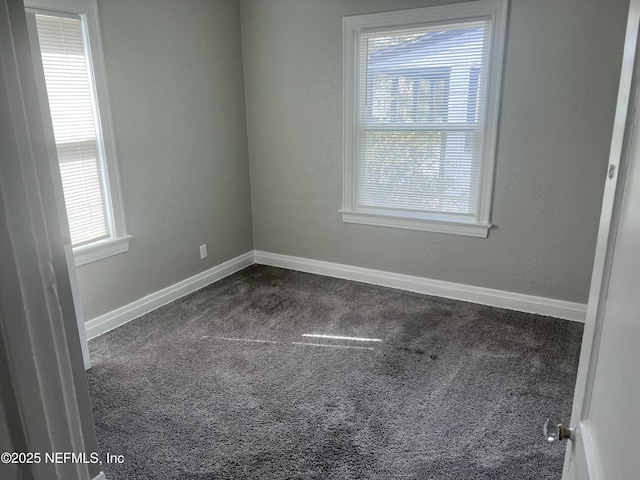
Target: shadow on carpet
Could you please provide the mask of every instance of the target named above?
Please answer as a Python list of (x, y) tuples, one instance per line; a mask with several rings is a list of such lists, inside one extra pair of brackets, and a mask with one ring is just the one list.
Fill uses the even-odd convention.
[(560, 479), (565, 446), (545, 444), (540, 430), (547, 415), (569, 420), (582, 331), (582, 324), (264, 266), (252, 266), (89, 342), (93, 366), (87, 373), (101, 454), (124, 455), (125, 463), (103, 465), (109, 480), (304, 479)]

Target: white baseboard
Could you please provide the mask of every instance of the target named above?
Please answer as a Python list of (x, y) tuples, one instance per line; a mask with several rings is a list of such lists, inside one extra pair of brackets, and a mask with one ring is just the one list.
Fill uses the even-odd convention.
[(260, 251), (255, 251), (255, 263), (340, 278), (431, 295), (513, 310), (544, 315), (573, 321), (584, 322), (586, 313), (586, 305), (553, 299), (449, 282), (346, 265)]
[(173, 301), (234, 273), (254, 263), (254, 251), (246, 253), (168, 287), (144, 297), (129, 304), (90, 320), (85, 323), (87, 339), (91, 339), (96, 337)]
[(105, 474), (102, 471), (97, 475), (91, 480), (107, 480), (107, 478)]

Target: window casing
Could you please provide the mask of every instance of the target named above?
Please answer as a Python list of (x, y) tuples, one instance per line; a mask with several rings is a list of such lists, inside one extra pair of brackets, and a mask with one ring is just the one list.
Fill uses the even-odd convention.
[(50, 148), (59, 167), (61, 182), (54, 182), (60, 204), (64, 202), (69, 233), (67, 241), (72, 245), (76, 266), (128, 251), (130, 237), (126, 230), (119, 175), (105, 78), (96, 0), (26, 0), (27, 20), (44, 120), (52, 129), (44, 128), (48, 132), (53, 131), (53, 138), (48, 138)]
[(450, 5), (348, 17), (344, 17), (344, 138), (343, 221), (347, 222), (486, 237), (490, 226), (490, 213), (501, 73), (506, 19), (507, 0), (486, 0)]

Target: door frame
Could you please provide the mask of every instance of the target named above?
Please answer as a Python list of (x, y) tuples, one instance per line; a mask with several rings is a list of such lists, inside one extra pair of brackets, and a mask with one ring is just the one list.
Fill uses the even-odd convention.
[[(55, 199), (53, 182), (38, 99), (23, 1), (19, 0), (0, 0), (0, 144), (2, 148), (2, 161), (0, 165), (0, 380), (0, 411), (8, 431), (8, 438), (3, 438), (16, 452), (65, 452), (84, 453), (88, 457), (98, 450), (69, 275)], [(10, 475), (33, 480), (59, 479), (72, 480), (105, 479), (98, 464), (72, 463), (43, 463), (16, 465)]]

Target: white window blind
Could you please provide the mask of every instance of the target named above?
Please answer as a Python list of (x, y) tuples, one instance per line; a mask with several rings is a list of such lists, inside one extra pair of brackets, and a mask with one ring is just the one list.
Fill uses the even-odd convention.
[(355, 178), (356, 200), (358, 208), (392, 209), (413, 212), (427, 212), (473, 218), (476, 214), (482, 151), (490, 20), (478, 20), (409, 28), (361, 31), (358, 39), (356, 140), (357, 144)]
[(95, 104), (92, 73), (87, 56), (80, 17), (36, 14), (36, 22), (39, 42), (60, 170), (72, 244), (75, 247), (110, 236), (105, 194), (105, 189), (98, 132), (99, 124)]

